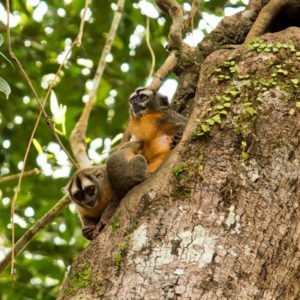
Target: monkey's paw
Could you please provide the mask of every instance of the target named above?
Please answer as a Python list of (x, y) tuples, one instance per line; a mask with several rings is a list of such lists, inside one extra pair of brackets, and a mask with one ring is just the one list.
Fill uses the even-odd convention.
[(89, 225), (85, 226), (82, 230), (82, 234), (86, 239), (91, 240), (94, 238), (94, 232), (96, 228), (96, 225)]

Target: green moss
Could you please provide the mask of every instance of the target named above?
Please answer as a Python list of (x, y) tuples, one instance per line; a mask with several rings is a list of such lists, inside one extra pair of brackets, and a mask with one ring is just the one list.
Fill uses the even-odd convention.
[[(299, 96), (300, 76), (299, 70), (295, 66), (295, 61), (300, 60), (300, 51), (291, 43), (270, 43), (258, 39), (248, 44), (249, 50), (257, 52), (272, 52), (276, 54), (277, 59), (273, 60), (270, 59), (266, 61), (268, 68), (266, 74), (260, 74), (259, 77), (255, 74), (236, 74), (238, 55), (216, 66), (210, 75), (221, 84), (226, 80), (232, 80), (241, 82), (232, 86), (228, 86), (226, 90), (221, 94), (215, 96), (211, 96), (209, 106), (197, 120), (198, 124), (192, 137), (205, 141), (204, 137), (209, 136), (214, 127), (223, 127), (226, 121), (232, 124), (236, 134), (240, 135), (242, 140), (241, 149), (241, 160), (246, 161), (249, 157), (249, 151), (255, 138), (254, 129), (255, 121), (261, 109), (261, 102), (263, 101), (258, 95), (276, 87), (284, 91), (287, 96), (283, 98), (285, 102), (294, 101), (296, 104), (291, 107), (289, 113), (293, 115), (300, 106)], [(179, 169), (175, 169), (175, 173), (182, 179), (185, 174)], [(199, 172), (203, 168), (202, 164), (203, 158), (200, 152), (199, 159)]]
[(116, 214), (112, 217), (111, 225), (112, 227), (112, 234), (114, 235), (119, 227), (120, 227), (120, 223), (119, 216), (120, 215)]
[(121, 253), (122, 252), (117, 252), (113, 255), (113, 259), (112, 257), (114, 265), (119, 268), (121, 264), (123, 257)]
[(115, 253), (112, 258), (112, 260), (114, 264), (117, 268), (120, 268), (121, 264), (123, 259), (126, 254), (128, 247), (130, 237), (128, 236), (126, 236), (122, 242), (118, 244), (117, 245), (117, 249), (118, 249)]
[(75, 293), (78, 290), (84, 288), (93, 286), (92, 274), (92, 270), (91, 266), (85, 266), (77, 272), (71, 275), (70, 278), (70, 283), (69, 288), (65, 291), (65, 295), (68, 296)]
[(198, 159), (199, 165), (198, 170), (199, 174), (202, 172), (204, 167), (203, 166), (204, 157), (205, 147), (205, 143), (202, 143), (199, 148), (199, 154)]
[(172, 169), (172, 174), (176, 176), (180, 175), (180, 174), (186, 170), (187, 166), (185, 163), (181, 163), (183, 164), (180, 164), (176, 166)]

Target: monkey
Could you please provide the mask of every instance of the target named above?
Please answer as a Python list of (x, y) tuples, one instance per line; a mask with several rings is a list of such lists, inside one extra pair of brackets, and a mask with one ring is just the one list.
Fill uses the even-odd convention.
[(77, 171), (71, 179), (66, 187), (66, 191), (71, 200), (76, 204), (83, 227), (82, 234), (86, 239), (90, 240), (94, 239), (108, 222), (120, 201), (131, 188), (145, 180), (147, 177), (146, 171), (148, 166), (145, 158), (140, 154), (141, 150), (141, 142), (136, 141), (126, 143), (118, 150), (110, 155), (107, 160), (106, 165), (99, 166), (82, 169)]
[(187, 122), (186, 118), (178, 113), (170, 109), (167, 97), (157, 92), (157, 91), (145, 88), (138, 88), (129, 98), (129, 106), (130, 118), (128, 126), (128, 130), (133, 140), (142, 141), (143, 145), (142, 153), (145, 157), (148, 163), (147, 174), (152, 174), (162, 163), (170, 152), (180, 140)]

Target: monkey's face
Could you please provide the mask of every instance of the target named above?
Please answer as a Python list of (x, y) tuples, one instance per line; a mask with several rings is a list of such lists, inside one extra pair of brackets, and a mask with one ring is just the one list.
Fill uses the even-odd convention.
[(73, 177), (67, 187), (67, 191), (71, 199), (80, 206), (88, 208), (92, 208), (96, 206), (101, 197), (103, 193), (103, 186), (104, 180), (103, 171), (98, 166), (94, 168), (89, 168), (78, 171)]
[(159, 93), (156, 92), (156, 91), (145, 88), (137, 88), (134, 93), (130, 95), (129, 99), (129, 103), (130, 113), (135, 117), (140, 117), (149, 112), (154, 111), (159, 111), (159, 108), (169, 105), (168, 98)]

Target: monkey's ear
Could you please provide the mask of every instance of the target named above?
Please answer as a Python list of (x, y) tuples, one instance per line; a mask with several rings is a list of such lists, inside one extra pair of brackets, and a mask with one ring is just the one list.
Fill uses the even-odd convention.
[(169, 106), (168, 96), (167, 98), (167, 96), (163, 96), (162, 94), (160, 101), (162, 106)]
[(145, 87), (139, 87), (135, 89), (135, 93), (139, 94), (139, 92), (145, 90)]

